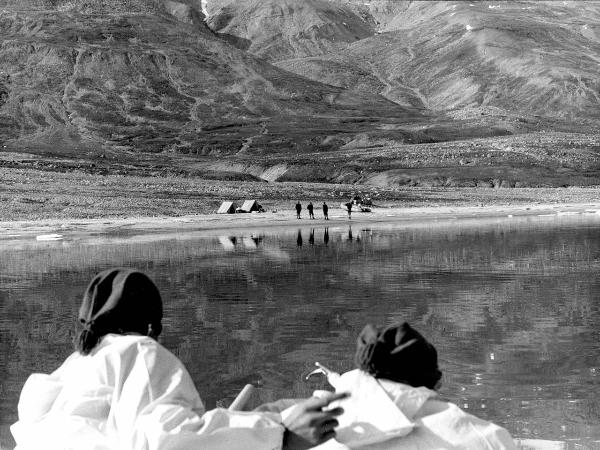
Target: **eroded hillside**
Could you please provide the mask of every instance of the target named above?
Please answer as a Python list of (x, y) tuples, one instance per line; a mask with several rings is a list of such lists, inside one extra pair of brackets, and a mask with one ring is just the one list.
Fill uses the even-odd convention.
[(0, 2), (0, 144), (9, 158), (0, 158), (3, 167), (30, 167), (34, 160), (36, 170), (82, 170), (94, 173), (153, 174), (161, 171), (204, 179), (338, 182), (385, 186), (550, 186), (598, 184), (600, 142), (597, 133), (600, 107), (599, 40), (600, 7), (588, 2), (437, 2), (330, 0), (189, 0), (181, 1), (159, 0), (12, 0)]
[(249, 0), (242, 2), (229, 2), (208, 19), (208, 25), (218, 33), (240, 37), (239, 45), (251, 53), (271, 61), (276, 61), (293, 57), (304, 57), (325, 54), (345, 48), (349, 44), (373, 35), (376, 28), (376, 22), (367, 15), (356, 14), (350, 7), (335, 4), (327, 0), (279, 0), (275, 1)]
[[(221, 23), (225, 15), (229, 23), (259, 23), (275, 15), (277, 20), (269, 19), (270, 26), (249, 30), (237, 25), (225, 27), (226, 31), (249, 41), (248, 52), (266, 56), (280, 67), (306, 77), (338, 86), (380, 94), (401, 105), (410, 105), (438, 111), (491, 106), (523, 114), (536, 114), (570, 119), (600, 117), (600, 33), (600, 7), (593, 2), (483, 1), (442, 1), (389, 2), (323, 1), (335, 14), (327, 15), (327, 29), (344, 29), (356, 38), (346, 40), (343, 33), (317, 34), (325, 25), (313, 15), (325, 7), (308, 2), (302, 8), (283, 5), (275, 0), (258, 2), (234, 2), (222, 8), (209, 18), (209, 25)], [(342, 10), (353, 11), (355, 21), (348, 20)], [(312, 37), (310, 51), (304, 45), (307, 34)], [(272, 51), (275, 47), (285, 45), (288, 52)], [(300, 3), (289, 0), (293, 6)]]
[[(156, 152), (173, 150), (202, 154), (213, 151), (223, 153), (240, 150), (247, 135), (259, 135), (267, 128), (270, 121), (303, 122), (302, 117), (332, 121), (332, 127), (344, 117), (369, 117), (411, 120), (420, 114), (394, 104), (382, 96), (352, 92), (297, 76), (264, 63), (217, 38), (204, 24), (184, 21), (159, 11), (134, 14), (88, 14), (72, 10), (3, 11), (0, 16), (0, 31), (3, 41), (0, 53), (2, 102), (0, 112), (2, 119), (2, 139), (7, 146), (37, 148), (62, 146), (65, 150), (90, 147), (119, 148)], [(212, 131), (229, 128), (232, 138), (212, 140)]]

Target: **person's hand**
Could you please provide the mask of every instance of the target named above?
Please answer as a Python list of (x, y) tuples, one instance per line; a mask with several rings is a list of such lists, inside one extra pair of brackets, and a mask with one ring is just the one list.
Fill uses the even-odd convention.
[(310, 448), (320, 444), (336, 436), (334, 428), (338, 426), (338, 420), (335, 418), (343, 413), (343, 409), (339, 407), (331, 409), (324, 409), (331, 403), (348, 397), (349, 393), (329, 393), (321, 398), (313, 397), (299, 403), (286, 410), (286, 414), (283, 414), (283, 423), (286, 429), (284, 436), (282, 448), (288, 450), (301, 450)]

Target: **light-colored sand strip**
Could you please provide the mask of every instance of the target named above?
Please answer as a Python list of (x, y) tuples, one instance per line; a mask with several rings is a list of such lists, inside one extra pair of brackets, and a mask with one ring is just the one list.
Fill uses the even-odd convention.
[(331, 216), (329, 221), (324, 221), (319, 210), (315, 212), (316, 219), (310, 220), (306, 214), (298, 221), (293, 210), (280, 210), (276, 212), (224, 215), (191, 215), (179, 217), (147, 217), (57, 220), (0, 222), (0, 239), (23, 238), (30, 236), (57, 234), (65, 235), (99, 233), (147, 232), (151, 233), (176, 231), (228, 230), (233, 229), (278, 227), (337, 226), (344, 224), (402, 223), (427, 221), (439, 219), (483, 218), (498, 217), (575, 215), (600, 210), (600, 204), (564, 204), (558, 205), (560, 211), (556, 211), (557, 204), (542, 204), (499, 207), (495, 205), (486, 207), (482, 206), (454, 207), (450, 206), (434, 207), (403, 208), (399, 207), (374, 208), (371, 213), (354, 212), (351, 219), (344, 215)]

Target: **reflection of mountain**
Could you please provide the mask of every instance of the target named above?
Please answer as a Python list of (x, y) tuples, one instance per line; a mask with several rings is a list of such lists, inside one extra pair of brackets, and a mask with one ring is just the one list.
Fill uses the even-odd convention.
[[(540, 418), (531, 426), (549, 437), (560, 437), (542, 418), (548, 404), (577, 418), (569, 424), (573, 436), (598, 436), (587, 428), (598, 416), (591, 403), (600, 393), (593, 369), (600, 366), (598, 285), (595, 280), (600, 252), (600, 238), (595, 220), (572, 219), (556, 222), (516, 219), (502, 223), (448, 227), (431, 223), (425, 228), (381, 229), (361, 230), (353, 226), (353, 240), (348, 240), (348, 228), (329, 229), (329, 244), (324, 244), (324, 229), (316, 228), (314, 245), (297, 246), (297, 229), (278, 235), (264, 235), (256, 246), (244, 245), (244, 235), (236, 236), (234, 250), (224, 251), (218, 239), (163, 239), (153, 242), (128, 242), (125, 237), (116, 244), (88, 245), (84, 242), (65, 242), (31, 248), (4, 250), (0, 253), (0, 334), (2, 386), (2, 417), (14, 418), (14, 402), (23, 379), (32, 370), (50, 370), (69, 352), (74, 310), (89, 279), (97, 271), (114, 264), (137, 266), (154, 276), (165, 298), (165, 333), (163, 342), (185, 361), (209, 406), (220, 399), (233, 397), (244, 381), (262, 384), (264, 400), (277, 396), (306, 395), (313, 386), (298, 381), (317, 359), (339, 370), (350, 368), (355, 336), (365, 322), (383, 323), (405, 319), (412, 322), (436, 343), (446, 376), (444, 394), (478, 409), (476, 413), (500, 421), (521, 434), (528, 417)], [(312, 229), (300, 230), (307, 243)], [(564, 419), (562, 412), (556, 414), (554, 425)]]

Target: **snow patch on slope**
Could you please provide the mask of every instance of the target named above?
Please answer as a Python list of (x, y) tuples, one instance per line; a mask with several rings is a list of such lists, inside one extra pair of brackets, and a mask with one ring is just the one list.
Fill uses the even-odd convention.
[(206, 20), (209, 18), (209, 15), (207, 6), (208, 0), (201, 0), (201, 8)]

